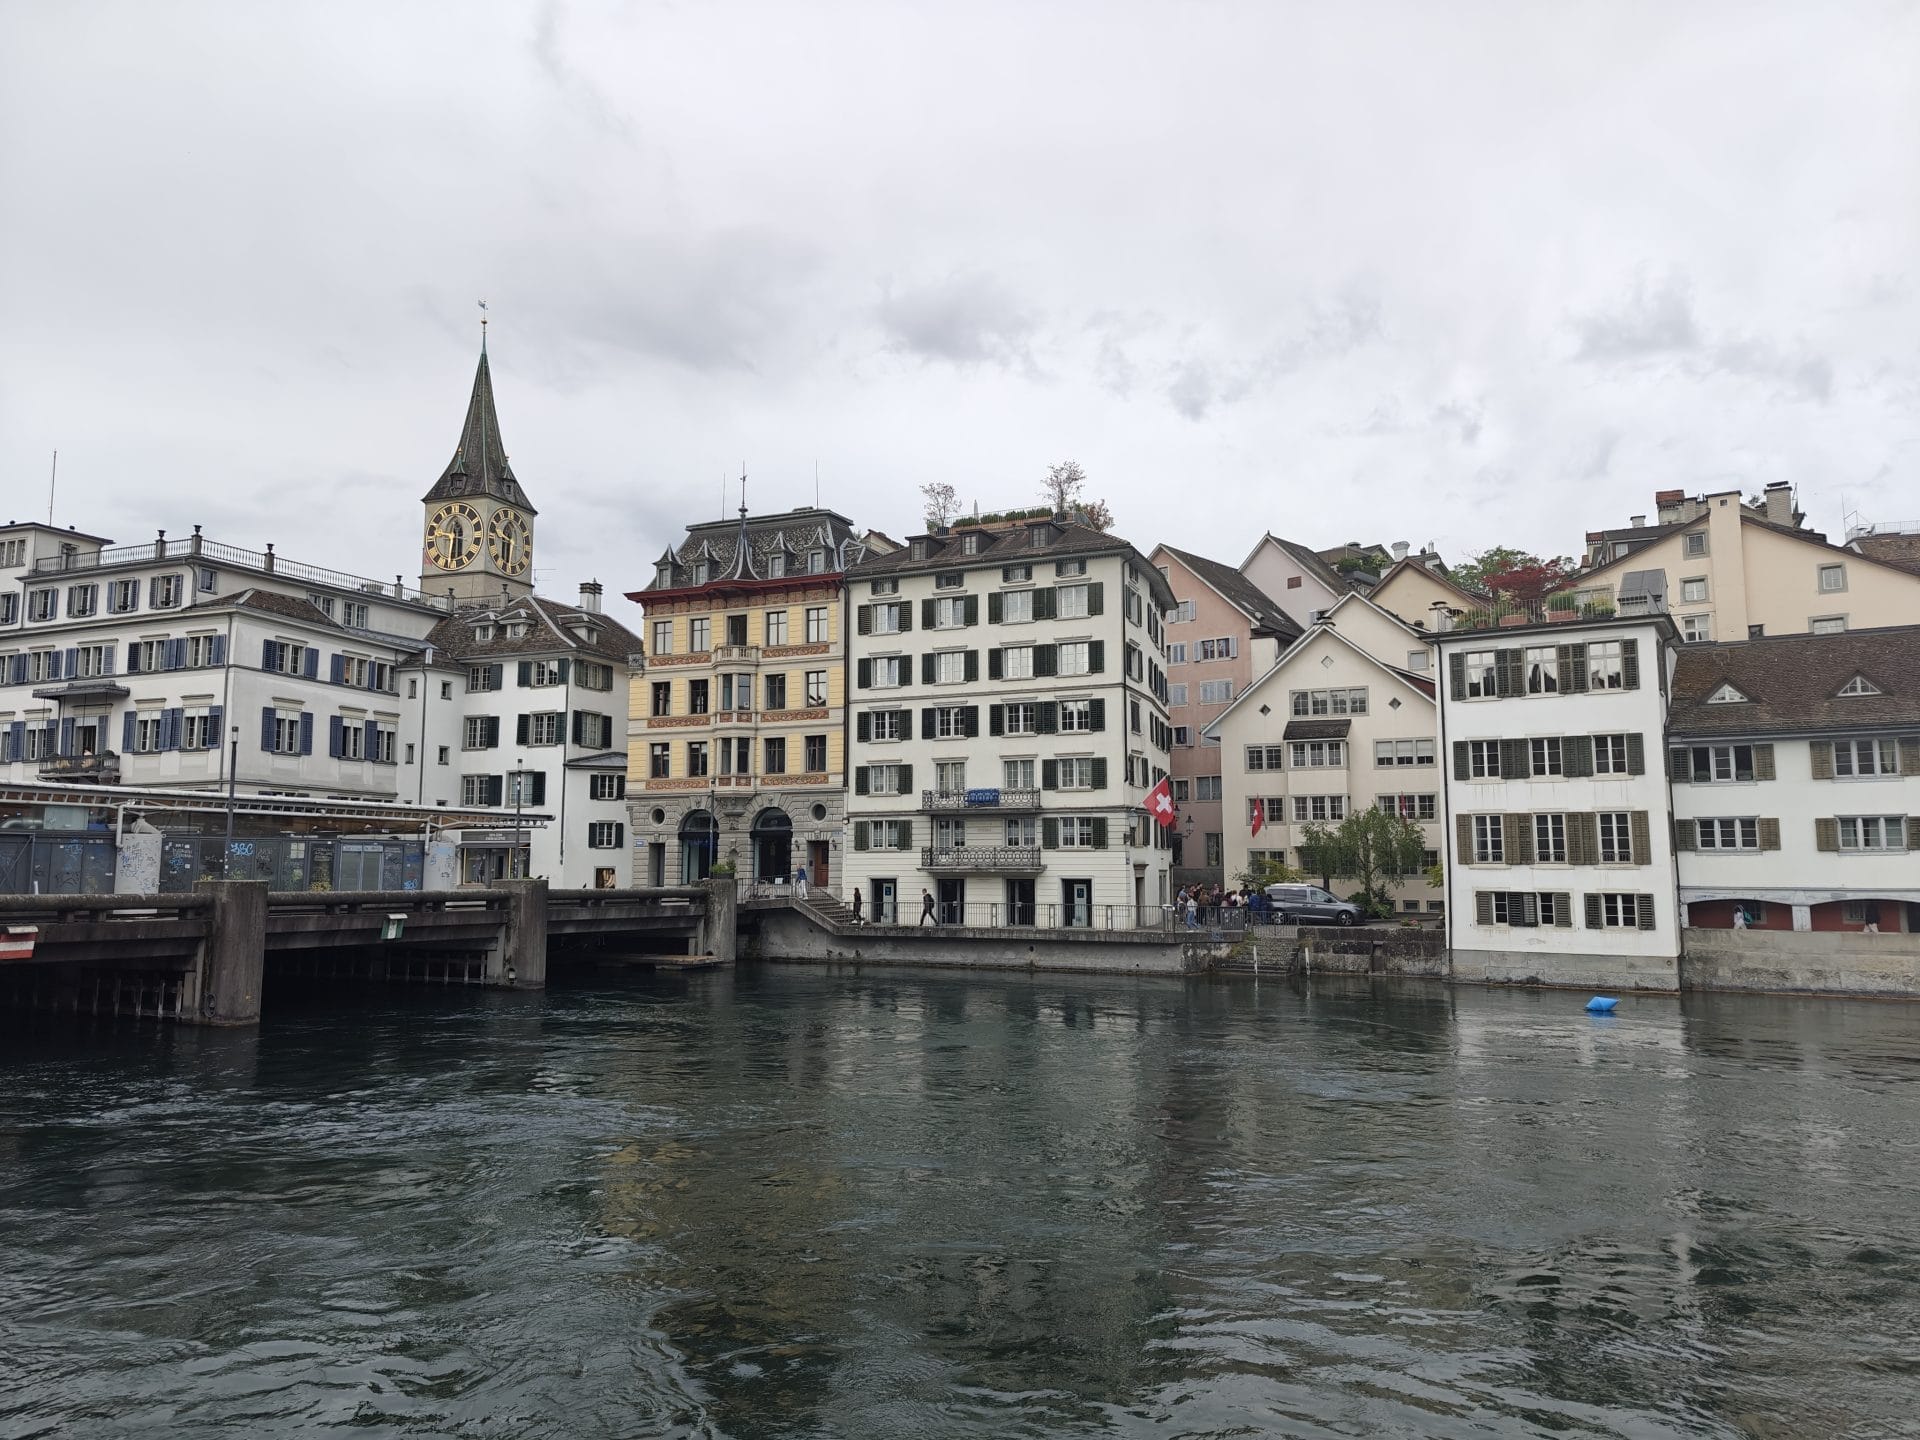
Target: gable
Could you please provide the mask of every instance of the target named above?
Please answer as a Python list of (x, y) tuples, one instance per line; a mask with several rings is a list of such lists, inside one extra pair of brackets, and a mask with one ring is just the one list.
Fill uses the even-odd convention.
[(1749, 703), (1749, 698), (1730, 682), (1724, 682), (1707, 696), (1705, 703), (1711, 705), (1722, 704)]

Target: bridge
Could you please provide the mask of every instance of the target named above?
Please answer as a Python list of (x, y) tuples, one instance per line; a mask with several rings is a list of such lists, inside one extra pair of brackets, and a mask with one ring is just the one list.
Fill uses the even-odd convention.
[(719, 878), (698, 886), (618, 890), (554, 891), (543, 881), (512, 882), (493, 889), (440, 892), (270, 892), (264, 882), (204, 881), (192, 893), (139, 896), (0, 896), (0, 1007), (85, 1015), (142, 1015), (195, 1024), (240, 1025), (258, 1022), (264, 986), (275, 978), (404, 980), (524, 989), (544, 988), (550, 951), (602, 949), (721, 964), (734, 958), (735, 906), (733, 881)]

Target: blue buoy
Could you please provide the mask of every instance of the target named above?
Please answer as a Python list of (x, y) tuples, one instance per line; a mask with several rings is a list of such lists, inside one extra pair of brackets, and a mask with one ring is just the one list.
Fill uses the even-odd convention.
[(1618, 998), (1610, 997), (1595, 996), (1589, 1000), (1584, 1008), (1587, 1012), (1595, 1014), (1608, 1014), (1614, 1011), (1618, 1003)]

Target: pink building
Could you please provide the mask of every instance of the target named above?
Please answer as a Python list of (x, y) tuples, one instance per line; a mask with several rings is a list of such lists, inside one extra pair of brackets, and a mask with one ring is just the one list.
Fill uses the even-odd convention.
[(1168, 581), (1178, 602), (1166, 632), (1169, 687), (1169, 719), (1174, 728), (1170, 767), (1174, 800), (1179, 808), (1171, 882), (1177, 887), (1197, 882), (1224, 885), (1221, 759), (1218, 744), (1202, 743), (1202, 733), (1301, 633), (1301, 628), (1279, 603), (1233, 567), (1161, 544), (1149, 558)]

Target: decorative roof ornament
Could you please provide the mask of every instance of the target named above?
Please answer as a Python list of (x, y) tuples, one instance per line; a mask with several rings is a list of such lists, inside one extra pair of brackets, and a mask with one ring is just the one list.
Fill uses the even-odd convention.
[(748, 530), (748, 508), (745, 501), (745, 491), (747, 476), (744, 467), (740, 478), (741, 500), (738, 511), (739, 525), (733, 566), (725, 578), (735, 580), (760, 578), (753, 566)]

